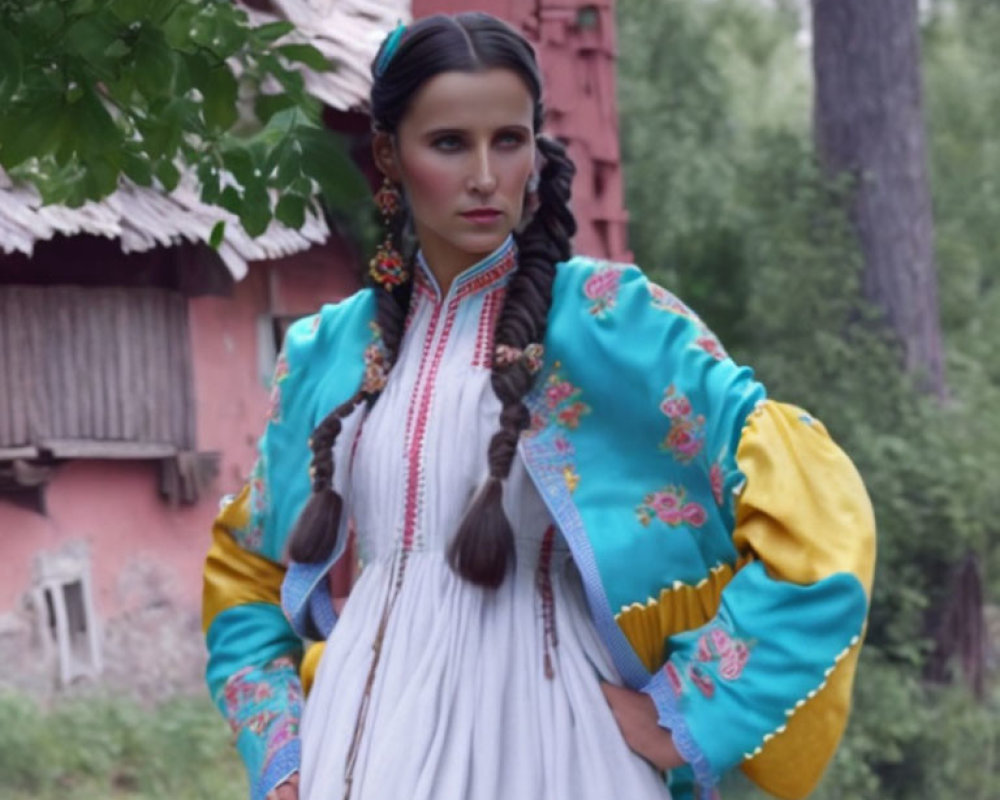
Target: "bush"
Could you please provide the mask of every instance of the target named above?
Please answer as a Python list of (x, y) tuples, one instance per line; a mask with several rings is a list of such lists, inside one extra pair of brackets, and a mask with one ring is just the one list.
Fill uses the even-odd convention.
[(247, 794), (246, 779), (225, 723), (207, 698), (177, 697), (149, 710), (131, 700), (108, 697), (83, 697), (66, 700), (49, 710), (25, 696), (0, 693), (0, 796), (12, 800), (81, 800), (108, 796), (177, 800), (244, 800)]

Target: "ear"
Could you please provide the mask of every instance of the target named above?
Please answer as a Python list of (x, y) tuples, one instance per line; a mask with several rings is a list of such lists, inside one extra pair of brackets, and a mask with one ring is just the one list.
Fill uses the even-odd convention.
[(377, 131), (373, 137), (372, 148), (374, 162), (381, 173), (395, 183), (399, 183), (401, 179), (401, 173), (398, 162), (395, 143), (391, 135), (384, 131)]

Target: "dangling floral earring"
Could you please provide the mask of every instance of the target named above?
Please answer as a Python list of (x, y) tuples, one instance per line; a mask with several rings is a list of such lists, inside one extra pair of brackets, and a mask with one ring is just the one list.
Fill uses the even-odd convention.
[(382, 218), (385, 229), (385, 239), (378, 247), (369, 265), (369, 273), (376, 283), (389, 290), (404, 283), (409, 277), (404, 265), (404, 260), (394, 244), (391, 224), (394, 217), (402, 210), (402, 197), (399, 191), (389, 178), (385, 177), (381, 186), (374, 198)]

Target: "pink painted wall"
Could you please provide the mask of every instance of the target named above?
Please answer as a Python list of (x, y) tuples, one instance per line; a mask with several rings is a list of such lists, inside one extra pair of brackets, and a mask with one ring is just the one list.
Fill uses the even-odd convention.
[(60, 465), (47, 490), (47, 517), (0, 501), (0, 613), (17, 609), (22, 596), (31, 586), (33, 555), (40, 550), (55, 551), (71, 541), (85, 541), (89, 546), (96, 610), (105, 619), (127, 611), (145, 600), (127, 577), (131, 567), (153, 565), (162, 584), (156, 590), (183, 608), (196, 609), (200, 603), (202, 560), (209, 544), (209, 531), (221, 494), (238, 491), (254, 460), (256, 440), (263, 428), (268, 392), (259, 375), (257, 320), (264, 313), (305, 314), (356, 289), (347, 253), (341, 242), (335, 241), (296, 257), (252, 265), (248, 276), (235, 286), (231, 298), (205, 297), (189, 300), (189, 314), (197, 415), (197, 446), (200, 451), (219, 451), (222, 465), (216, 481), (196, 506), (171, 508), (159, 496), (157, 466), (150, 462), (81, 460)]
[[(614, 0), (483, 0), (473, 3), (463, 0), (413, 0), (413, 16), (417, 18), (436, 13), (457, 13), (474, 9), (492, 13), (521, 30), (534, 44), (545, 82), (546, 121), (545, 132), (568, 142), (569, 153), (578, 168), (573, 190), (573, 208), (579, 228), (574, 244), (575, 252), (620, 261), (631, 261), (627, 240), (627, 217), (620, 160), (616, 80), (617, 51)], [(583, 29), (578, 23), (583, 10), (592, 15), (593, 25)]]

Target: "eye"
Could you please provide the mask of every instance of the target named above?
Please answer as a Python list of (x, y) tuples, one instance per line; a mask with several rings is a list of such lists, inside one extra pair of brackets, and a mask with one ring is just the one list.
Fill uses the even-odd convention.
[(496, 143), (503, 148), (511, 149), (515, 149), (521, 146), (527, 141), (527, 137), (523, 132), (513, 130), (499, 133), (496, 138)]
[(433, 139), (431, 145), (433, 148), (442, 152), (453, 152), (461, 149), (463, 142), (460, 136), (456, 134), (443, 134)]

